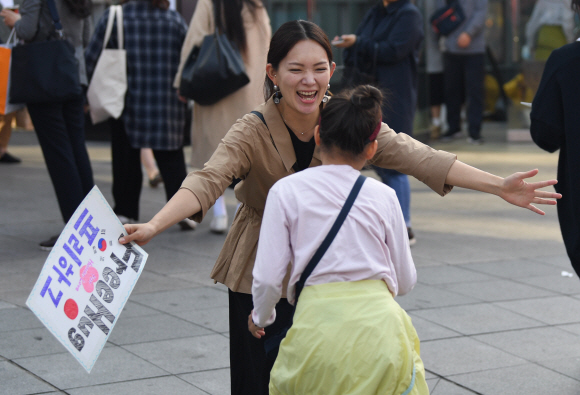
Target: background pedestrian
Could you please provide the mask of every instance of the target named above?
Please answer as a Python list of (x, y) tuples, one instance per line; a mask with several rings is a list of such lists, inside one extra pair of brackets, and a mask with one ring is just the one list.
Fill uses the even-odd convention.
[[(580, 42), (577, 41), (554, 50), (548, 59), (544, 70), (539, 88), (533, 101), (531, 115), (531, 134), (534, 141), (541, 148), (549, 152), (560, 150), (558, 166), (558, 184), (554, 187), (562, 196), (557, 205), (560, 227), (568, 256), (575, 271), (580, 277), (580, 155), (580, 133), (578, 129), (580, 122), (580, 113), (578, 109), (580, 102), (578, 95), (580, 91)], [(580, 10), (580, 0), (572, 0), (572, 7), (577, 14)]]
[[(461, 107), (465, 98), (467, 108), (468, 132), (467, 142), (477, 145), (482, 144), (481, 133), (484, 107), (485, 47), (485, 24), (488, 0), (457, 0), (465, 16), (464, 22), (460, 25), (444, 39), (444, 67), (445, 101), (447, 113), (448, 132), (444, 136), (444, 140), (449, 140), (462, 136), (461, 129)], [(446, 0), (437, 0), (437, 7), (440, 8), (446, 5)]]
[[(63, 102), (28, 103), (27, 107), (37, 136), (56, 195), (63, 221), (67, 223), (77, 207), (94, 185), (91, 166), (85, 143), (84, 119), (84, 96), (79, 96)], [(0, 12), (6, 25), (15, 29), (17, 37), (28, 44), (55, 38), (57, 34), (46, 0), (23, 0), (18, 13), (5, 9)], [(77, 53), (82, 59), (82, 49), (88, 44), (91, 27), (89, 15), (91, 11), (89, 2), (74, 2), (62, 0), (54, 0), (62, 23), (64, 36), (75, 48)], [(58, 238), (58, 234), (40, 243), (41, 248), (51, 250)], [(80, 81), (86, 85), (86, 74), (83, 66), (85, 62), (79, 62)]]
[[(383, 0), (368, 11), (355, 33), (341, 36), (344, 41), (335, 45), (340, 48), (346, 48), (344, 55), (345, 64), (354, 65), (357, 58), (356, 65), (367, 65), (364, 71), (374, 73), (376, 85), (389, 94), (383, 105), (382, 110), (383, 121), (398, 133), (405, 133), (412, 136), (414, 115), (417, 104), (418, 62), (419, 49), (423, 39), (423, 19), (418, 9), (408, 0)], [(410, 201), (411, 194), (408, 176), (395, 170), (374, 167), (384, 183), (395, 190), (400, 203), (408, 230), (408, 235), (411, 245), (415, 244), (416, 239), (411, 227)], [(368, 65), (373, 65), (369, 71)]]
[[(182, 70), (189, 55), (194, 47), (201, 46), (204, 36), (215, 33), (216, 28), (221, 32), (225, 32), (230, 40), (235, 43), (240, 50), (250, 82), (240, 89), (212, 105), (204, 106), (194, 103), (191, 136), (192, 155), (190, 164), (195, 168), (202, 169), (234, 122), (263, 102), (262, 83), (265, 75), (264, 66), (271, 36), (270, 22), (266, 9), (260, 0), (199, 0), (192, 18), (181, 53), (181, 59), (174, 86), (179, 89)], [(228, 230), (228, 216), (224, 197), (222, 195), (215, 203), (210, 229), (214, 233), (222, 233)], [(215, 9), (223, 17), (215, 18)]]
[[(179, 188), (187, 173), (183, 151), (183, 145), (186, 105), (178, 100), (176, 91), (172, 86), (172, 80), (177, 70), (180, 52), (185, 36), (187, 27), (182, 17), (175, 11), (168, 9), (170, 3), (166, 0), (131, 0), (123, 5), (124, 46), (127, 54), (127, 90), (124, 109), (119, 119), (108, 119), (111, 132), (114, 210), (123, 224), (139, 220), (139, 202), (143, 181), (141, 162), (141, 148), (151, 148), (164, 182), (166, 198), (170, 199)], [(91, 77), (102, 49), (109, 12), (108, 8), (100, 19), (85, 54), (88, 75)], [(117, 48), (117, 28), (115, 24), (108, 44), (109, 48)], [(193, 221), (183, 221), (179, 223), (183, 230), (194, 229)]]

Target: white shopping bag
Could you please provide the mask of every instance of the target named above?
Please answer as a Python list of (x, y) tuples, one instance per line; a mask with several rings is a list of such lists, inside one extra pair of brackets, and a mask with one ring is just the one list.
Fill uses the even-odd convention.
[[(126, 59), (126, 52), (123, 46), (123, 19), (122, 6), (110, 6), (107, 26), (103, 44), (103, 49), (98, 60), (91, 80), (88, 88), (87, 97), (90, 108), (90, 113), (93, 124), (99, 123), (111, 117), (118, 119), (123, 112), (125, 96), (127, 88)], [(117, 25), (118, 49), (107, 49), (106, 47), (109, 41), (113, 26), (116, 17)]]

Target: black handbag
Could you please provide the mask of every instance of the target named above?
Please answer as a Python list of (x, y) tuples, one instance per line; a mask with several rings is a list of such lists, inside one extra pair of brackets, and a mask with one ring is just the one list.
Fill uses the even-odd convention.
[[(307, 265), (300, 278), (295, 285), (295, 300), (294, 305), (297, 305), (299, 296), (305, 285), (307, 279), (313, 271), (331, 244), (340, 229), (350, 210), (356, 198), (366, 179), (365, 176), (360, 175), (357, 179), (340, 212), (329, 232)], [(267, 357), (272, 360), (276, 359), (279, 351), (279, 347), (281, 342), (285, 337), (293, 322), (291, 318), (289, 323), (278, 333), (269, 338), (264, 341), (264, 346)]]
[(58, 38), (46, 41), (38, 42), (15, 46), (12, 51), (12, 67), (9, 96), (12, 103), (37, 103), (66, 101), (81, 96), (82, 92), (80, 82), (78, 61), (75, 57), (75, 50), (72, 44), (63, 37), (62, 27), (54, 0), (46, 0), (50, 11)]
[(182, 71), (179, 91), (180, 95), (191, 99), (199, 105), (213, 105), (225, 97), (233, 93), (249, 83), (249, 79), (246, 73), (243, 60), (237, 46), (228, 39), (225, 33), (219, 34), (217, 27), (217, 16), (216, 19), (216, 29), (214, 33), (204, 37), (201, 47), (194, 47), (187, 59)]
[(431, 25), (435, 33), (439, 34), (443, 36), (447, 36), (457, 29), (462, 24), (465, 19), (465, 16), (462, 8), (458, 0), (452, 0), (454, 1), (447, 0), (446, 6), (440, 8), (435, 11), (431, 17), (430, 20)]

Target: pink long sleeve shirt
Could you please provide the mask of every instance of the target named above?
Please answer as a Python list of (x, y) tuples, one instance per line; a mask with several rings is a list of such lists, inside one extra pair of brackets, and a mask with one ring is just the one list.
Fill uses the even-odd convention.
[[(253, 283), (252, 290), (254, 309), (252, 318), (257, 325), (264, 327), (274, 322), (276, 316), (275, 307), (281, 296), (283, 279), (290, 269), (288, 300), (293, 304), (295, 283), (328, 233), (338, 215), (360, 172), (347, 165), (326, 165), (307, 169), (299, 173), (281, 179), (269, 191), (261, 227), (256, 260), (253, 272)], [(369, 178), (365, 182), (350, 212), (331, 245), (306, 282), (306, 286), (327, 283), (379, 279), (385, 281), (393, 296), (411, 291), (416, 282), (416, 272), (409, 247), (407, 230), (395, 192), (383, 183)]]

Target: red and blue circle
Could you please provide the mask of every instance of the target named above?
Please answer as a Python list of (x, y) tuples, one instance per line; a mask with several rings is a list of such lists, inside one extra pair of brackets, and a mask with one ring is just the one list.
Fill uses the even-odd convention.
[(105, 251), (107, 247), (107, 244), (105, 239), (101, 238), (98, 242), (98, 247), (100, 251)]

